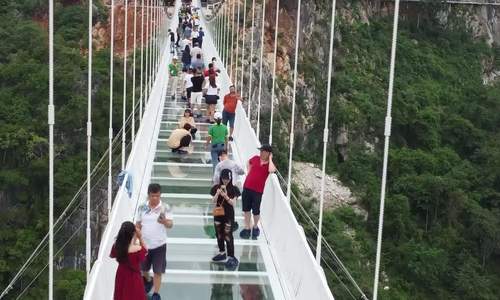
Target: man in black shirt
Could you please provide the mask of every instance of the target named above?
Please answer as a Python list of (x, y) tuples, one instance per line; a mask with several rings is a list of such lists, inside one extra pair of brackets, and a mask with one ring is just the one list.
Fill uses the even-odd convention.
[(194, 104), (194, 110), (197, 117), (198, 118), (202, 117), (201, 111), (201, 107), (203, 95), (203, 87), (205, 84), (205, 78), (202, 73), (202, 69), (196, 69), (195, 74), (191, 79), (193, 85), (191, 95), (191, 103)]

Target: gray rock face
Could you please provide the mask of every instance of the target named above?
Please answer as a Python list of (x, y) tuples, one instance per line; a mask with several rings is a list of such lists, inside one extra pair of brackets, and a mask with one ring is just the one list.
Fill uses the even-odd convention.
[[(366, 218), (368, 214), (363, 208), (358, 205), (358, 201), (349, 188), (342, 184), (342, 182), (332, 175), (326, 175), (325, 180), (324, 209), (329, 210), (349, 206), (353, 208), (355, 212), (365, 217)], [(297, 185), (300, 190), (302, 195), (306, 195), (304, 200), (313, 201), (318, 208), (319, 204), (318, 202), (320, 198), (322, 173), (320, 168), (310, 163), (294, 162), (293, 182)]]

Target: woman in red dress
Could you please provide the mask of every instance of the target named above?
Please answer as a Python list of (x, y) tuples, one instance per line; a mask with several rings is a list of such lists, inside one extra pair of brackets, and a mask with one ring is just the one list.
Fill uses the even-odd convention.
[[(110, 256), (112, 258), (116, 258), (119, 264), (116, 274), (115, 281), (114, 296), (114, 300), (143, 300), (147, 299), (143, 282), (140, 270), (140, 263), (145, 259), (147, 252), (140, 229), (136, 228), (132, 222), (127, 221), (122, 224), (115, 243), (112, 248)], [(140, 244), (136, 244), (138, 240)]]

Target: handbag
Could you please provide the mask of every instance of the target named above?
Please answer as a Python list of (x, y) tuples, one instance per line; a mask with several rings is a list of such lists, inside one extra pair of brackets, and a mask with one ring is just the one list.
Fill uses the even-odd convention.
[(225, 213), (224, 208), (221, 204), (221, 206), (218, 206), (214, 207), (213, 212), (213, 216), (216, 217), (221, 217), (225, 216)]
[(221, 217), (225, 216), (225, 211), (223, 205), (225, 198), (220, 205), (220, 206), (216, 204), (216, 205), (213, 210), (213, 216), (216, 217)]

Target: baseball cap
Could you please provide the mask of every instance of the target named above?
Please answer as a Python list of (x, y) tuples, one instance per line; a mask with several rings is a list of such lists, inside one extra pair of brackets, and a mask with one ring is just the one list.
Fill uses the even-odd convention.
[(272, 146), (268, 144), (262, 144), (260, 148), (258, 148), (259, 150), (268, 152), (272, 153)]
[(214, 117), (214, 119), (222, 119), (222, 114), (219, 112), (215, 112)]

